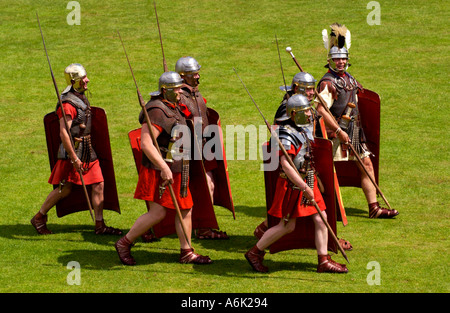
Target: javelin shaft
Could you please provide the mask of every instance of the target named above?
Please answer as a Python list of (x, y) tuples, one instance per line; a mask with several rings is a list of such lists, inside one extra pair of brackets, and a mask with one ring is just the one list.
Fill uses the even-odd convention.
[[(301, 178), (301, 176), (297, 168), (294, 164), (291, 158), (282, 144), (280, 140), (275, 131), (273, 131), (270, 125), (267, 121), (256, 102), (253, 98), (242, 80), (235, 69), (233, 69), (244, 87), (251, 99), (263, 118), (269, 130), (277, 141), (279, 146), (290, 165)], [(312, 202), (323, 223), (325, 224), (335, 243), (342, 254), (348, 263), (350, 263), (345, 252), (339, 243), (339, 241), (331, 227), (328, 222), (323, 215), (320, 209), (314, 200), (310, 202)]]
[[(369, 178), (376, 189), (386, 204), (390, 209), (392, 209), (388, 201), (372, 176), (364, 164), (359, 155), (356, 151), (353, 145), (349, 142), (348, 144), (350, 148), (355, 156), (358, 162), (366, 174)], [(327, 105), (321, 95), (315, 89), (315, 94), (318, 99), (319, 99), (320, 103), (325, 109), (330, 116), (333, 117), (333, 116)]]
[(277, 47), (278, 54), (280, 66), (283, 80), (285, 88), (286, 95), (289, 100), (289, 95), (288, 93), (287, 86), (286, 82), (283, 68), (281, 58), (279, 47), (278, 40), (276, 34), (275, 35), (275, 36)]
[[(129, 67), (135, 84), (140, 104), (143, 110), (144, 116), (153, 144), (161, 157), (162, 155), (160, 150), (159, 145), (155, 136), (152, 128), (152, 124), (147, 111), (145, 107), (145, 104), (142, 97), (137, 84), (127, 53), (123, 42), (119, 32), (118, 33), (119, 37), (122, 44), (123, 49), (128, 62)], [(177, 215), (180, 221), (184, 236), (187, 243), (192, 250), (191, 243), (187, 235), (186, 227), (183, 220), (182, 215), (172, 186), (170, 183), (168, 184), (170, 193), (175, 209)]]
[[(64, 121), (65, 128), (70, 140), (71, 145), (75, 152), (73, 139), (70, 133), (70, 129), (67, 120), (64, 108), (63, 108), (61, 96), (59, 92), (55, 78), (52, 69), (43, 34), (38, 15), (36, 11), (36, 15), (41, 35), (43, 44), (47, 59), (52, 79), (55, 90), (61, 110)], [(90, 214), (93, 221), (95, 222), (91, 202), (87, 190), (81, 169), (78, 169), (78, 173), (79, 173), (82, 184), (83, 189), (87, 202)]]
[(160, 41), (161, 48), (163, 59), (163, 64), (164, 72), (168, 72), (169, 71), (167, 65), (165, 57), (163, 45), (161, 33), (158, 16), (156, 6), (156, 1), (154, 1), (154, 7), (156, 18), (158, 29)]

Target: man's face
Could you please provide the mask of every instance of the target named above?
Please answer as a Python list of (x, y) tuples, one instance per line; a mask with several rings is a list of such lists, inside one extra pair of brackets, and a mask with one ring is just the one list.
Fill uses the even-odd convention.
[(314, 87), (305, 87), (305, 92), (301, 91), (300, 87), (297, 85), (295, 85), (294, 89), (294, 93), (297, 94), (297, 93), (302, 94), (307, 97), (307, 98), (309, 101), (313, 100), (314, 96)]
[(348, 61), (348, 59), (344, 58), (333, 58), (333, 60), (336, 66), (337, 71), (340, 72), (344, 72), (346, 67), (346, 65)]
[(313, 100), (314, 96), (314, 88), (312, 87), (307, 87), (306, 90), (306, 96), (309, 101)]
[(180, 99), (180, 97), (181, 87), (175, 87), (177, 88), (169, 89), (162, 89), (164, 94), (164, 98), (169, 101), (173, 103), (178, 103)]
[(191, 73), (184, 75), (183, 75), (182, 79), (183, 78), (186, 84), (192, 87), (196, 87), (200, 84), (199, 83), (200, 76), (198, 72), (194, 72), (196, 73)]
[(82, 93), (88, 89), (87, 85), (90, 80), (88, 79), (87, 75), (86, 75), (78, 81), (77, 82), (73, 81), (72, 80), (72, 84), (75, 90), (78, 92)]

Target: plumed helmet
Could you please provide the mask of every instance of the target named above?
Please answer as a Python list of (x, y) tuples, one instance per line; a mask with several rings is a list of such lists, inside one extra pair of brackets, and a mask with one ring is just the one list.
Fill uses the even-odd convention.
[[(325, 48), (328, 52), (327, 58), (328, 62), (327, 66), (333, 71), (337, 71), (336, 65), (332, 59), (341, 58), (349, 59), (349, 50), (351, 46), (351, 33), (345, 26), (338, 23), (333, 23), (335, 24), (330, 25), (330, 35), (325, 28), (322, 32), (322, 37)], [(345, 69), (346, 71), (349, 65), (347, 61), (347, 64)]]
[(290, 118), (293, 112), (296, 112), (294, 119), (295, 125), (302, 127), (307, 126), (311, 124), (312, 120), (310, 116), (306, 115), (306, 111), (312, 109), (310, 101), (303, 95), (299, 94), (295, 94), (289, 98), (286, 104), (286, 112), (288, 117)]
[[(337, 72), (337, 67), (334, 61), (334, 59), (348, 59), (349, 55), (348, 51), (345, 47), (339, 48), (337, 46), (333, 46), (330, 50), (328, 54), (328, 60), (329, 68), (334, 71)], [(344, 70), (346, 71), (348, 68), (350, 64), (347, 62)]]
[(194, 73), (199, 72), (199, 71), (201, 67), (197, 61), (192, 57), (188, 56), (179, 59), (176, 63), (175, 68), (175, 72), (179, 73), (181, 75), (191, 74)]

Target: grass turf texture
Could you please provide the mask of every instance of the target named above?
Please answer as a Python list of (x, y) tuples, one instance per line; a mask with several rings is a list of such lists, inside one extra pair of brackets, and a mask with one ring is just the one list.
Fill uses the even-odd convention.
[[(184, 55), (194, 56), (202, 66), (201, 90), (209, 105), (220, 113), (222, 125), (262, 125), (262, 121), (231, 68), (235, 66), (267, 118), (271, 120), (282, 97), (278, 88), (282, 82), (274, 36), (278, 37), (287, 84), (298, 70), (283, 49), (290, 45), (303, 68), (319, 79), (323, 75), (326, 56), (321, 37), (321, 30), (336, 21), (344, 24), (352, 31), (351, 72), (365, 87), (379, 93), (382, 99), (381, 118), (380, 186), (394, 208), (401, 214), (393, 220), (370, 220), (362, 190), (355, 188), (342, 188), (349, 226), (338, 225), (338, 236), (350, 240), (355, 249), (347, 254), (351, 262), (347, 275), (316, 274), (317, 259), (315, 250), (292, 250), (265, 257), (271, 273), (264, 275), (253, 272), (242, 254), (256, 242), (252, 232), (265, 216), (264, 182), (259, 160), (229, 160), (228, 165), (237, 219), (233, 220), (228, 210), (217, 208), (219, 224), (232, 238), (228, 241), (192, 241), (198, 252), (211, 256), (215, 264), (208, 266), (178, 265), (179, 247), (177, 237), (171, 236), (151, 244), (138, 243), (132, 251), (139, 264), (133, 268), (120, 265), (113, 244), (118, 237), (95, 236), (89, 214), (84, 212), (58, 219), (54, 209), (49, 213), (49, 228), (57, 234), (39, 237), (29, 223), (51, 189), (47, 182), (49, 169), (42, 118), (54, 108), (56, 101), (35, 15), (38, 10), (53, 68), (60, 90), (65, 87), (63, 69), (71, 62), (83, 63), (88, 72), (91, 104), (107, 110), (114, 165), (122, 214), (106, 211), (105, 217), (109, 225), (127, 230), (145, 210), (144, 202), (133, 199), (137, 176), (127, 136), (128, 131), (139, 126), (137, 120), (139, 109), (134, 86), (117, 34), (121, 31), (142, 95), (157, 89), (157, 80), (163, 69), (153, 6), (150, 1), (81, 1), (81, 25), (69, 26), (66, 21), (68, 1), (4, 1), (0, 12), (0, 46), (3, 77), (0, 81), (0, 171), (2, 179), (0, 186), (0, 292), (358, 292), (449, 292), (448, 198), (449, 194), (448, 95), (449, 39), (446, 25), (449, 17), (448, 5), (439, 1), (379, 1), (381, 9), (381, 25), (369, 26), (366, 21), (368, 1), (177, 1), (158, 1), (157, 5), (168, 66), (172, 70), (177, 59)], [(72, 260), (81, 264), (81, 285), (68, 286), (66, 278), (70, 271), (65, 267)], [(380, 264), (381, 285), (369, 285), (366, 279), (371, 270), (365, 267), (373, 260)], [(334, 259), (345, 264), (343, 257), (338, 255)]]

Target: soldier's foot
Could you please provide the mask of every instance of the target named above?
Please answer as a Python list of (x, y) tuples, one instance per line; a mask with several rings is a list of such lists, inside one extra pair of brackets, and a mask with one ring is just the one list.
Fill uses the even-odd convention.
[(198, 254), (194, 252), (194, 249), (181, 249), (180, 257), (179, 262), (183, 264), (189, 263), (196, 264), (212, 264), (212, 260), (208, 257), (210, 256), (203, 256)]
[(340, 264), (332, 260), (330, 255), (318, 255), (318, 263), (317, 272), (320, 273), (347, 273), (348, 271), (345, 264)]
[(262, 262), (264, 258), (265, 252), (258, 249), (256, 245), (255, 246), (245, 253), (245, 257), (253, 269), (258, 272), (262, 272), (264, 273), (268, 272), (268, 267), (264, 266)]
[(95, 224), (95, 234), (99, 235), (103, 234), (112, 235), (122, 235), (122, 231), (119, 229), (111, 227), (106, 226), (103, 219), (100, 221), (96, 221)]
[(132, 257), (131, 252), (131, 247), (133, 246), (132, 242), (130, 242), (126, 236), (124, 236), (115, 243), (115, 248), (118, 254), (120, 260), (124, 265), (128, 265), (131, 266), (136, 264), (136, 260)]
[(373, 203), (369, 204), (369, 218), (391, 218), (396, 216), (400, 213), (397, 210), (384, 208), (380, 206), (378, 202)]
[(53, 232), (48, 229), (46, 224), (47, 220), (47, 215), (44, 215), (39, 212), (30, 220), (31, 223), (38, 233), (38, 234), (42, 235), (53, 234)]

